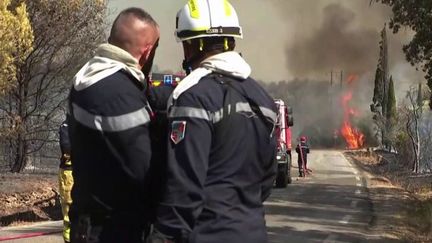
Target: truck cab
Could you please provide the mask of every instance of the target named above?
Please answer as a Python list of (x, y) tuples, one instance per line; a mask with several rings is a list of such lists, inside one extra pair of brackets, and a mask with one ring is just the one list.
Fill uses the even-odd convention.
[(276, 187), (281, 188), (285, 187), (293, 181), (290, 174), (291, 170), (292, 159), (291, 154), (292, 149), (291, 134), (291, 128), (293, 125), (293, 121), (292, 108), (286, 105), (284, 101), (280, 99), (274, 100), (278, 110), (278, 117), (276, 126), (275, 131), (275, 135), (277, 139), (277, 152), (276, 159), (278, 164), (276, 180), (275, 181)]

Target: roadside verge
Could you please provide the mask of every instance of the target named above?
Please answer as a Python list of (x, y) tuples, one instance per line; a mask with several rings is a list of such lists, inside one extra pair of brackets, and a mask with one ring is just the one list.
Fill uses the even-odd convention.
[[(416, 193), (408, 191), (403, 185), (408, 185), (405, 183), (401, 183), (402, 178), (395, 175), (401, 172), (399, 167), (394, 169), (394, 176), (391, 175), (393, 170), (388, 169), (391, 162), (385, 160), (376, 154), (358, 151), (344, 152), (347, 159), (355, 165), (363, 175), (364, 181), (368, 191), (372, 206), (373, 213), (373, 217), (369, 225), (372, 234), (377, 234), (384, 235), (389, 238), (398, 239), (405, 242), (431, 242), (431, 232), (432, 226), (431, 217), (432, 207), (431, 200), (422, 198)], [(383, 174), (383, 166), (385, 169)]]

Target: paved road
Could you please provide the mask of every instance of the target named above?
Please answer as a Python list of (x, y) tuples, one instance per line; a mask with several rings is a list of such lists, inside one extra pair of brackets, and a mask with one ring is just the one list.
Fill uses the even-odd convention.
[[(370, 202), (364, 180), (359, 172), (346, 160), (341, 152), (324, 150), (311, 152), (308, 167), (313, 170), (313, 174), (305, 178), (298, 178), (297, 168), (292, 169), (293, 183), (285, 189), (274, 189), (271, 197), (266, 203), (266, 217), (269, 234), (270, 242), (274, 243), (285, 242), (363, 242), (388, 242), (388, 240), (375, 235), (371, 235), (368, 231), (368, 226), (372, 219), (372, 206)], [(295, 155), (293, 161), (298, 160)]]
[[(335, 242), (389, 242), (390, 240), (369, 234), (367, 227), (372, 218), (372, 206), (368, 198), (367, 190), (364, 186), (364, 181), (360, 174), (344, 157), (340, 151), (313, 151), (309, 158), (310, 163), (309, 167), (314, 171), (310, 177), (297, 179), (297, 169), (293, 168), (293, 183), (285, 189), (274, 189), (272, 195), (266, 203), (267, 219), (270, 242), (274, 243), (299, 242), (322, 242), (326, 243)], [(6, 228), (0, 230), (0, 239), (6, 235), (10, 236), (26, 234), (33, 232), (53, 232), (61, 230), (61, 221), (41, 224), (30, 227)], [(62, 243), (60, 234), (41, 236), (27, 239), (4, 241), (9, 243), (13, 242), (20, 243)], [(295, 155), (292, 160), (296, 161)]]
[[(0, 242), (11, 243), (63, 243), (63, 239), (61, 235), (62, 225), (62, 221), (55, 221), (51, 222), (47, 222), (34, 224), (26, 226), (0, 228)], [(16, 237), (20, 237), (22, 239), (12, 239)], [(4, 240), (8, 238), (13, 238), (10, 240)], [(37, 236), (41, 234), (47, 234), (45, 235)]]

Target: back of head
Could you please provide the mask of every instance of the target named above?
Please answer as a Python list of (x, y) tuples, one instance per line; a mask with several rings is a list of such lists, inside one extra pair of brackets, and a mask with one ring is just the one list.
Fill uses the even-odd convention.
[(139, 55), (140, 50), (143, 45), (150, 44), (154, 42), (154, 38), (153, 34), (154, 30), (158, 28), (158, 25), (149, 13), (142, 9), (133, 7), (134, 8), (128, 8), (122, 11), (116, 18), (112, 26), (109, 39), (109, 43), (125, 50), (135, 56)]
[(300, 138), (300, 142), (305, 143), (306, 143), (307, 139), (305, 136), (303, 136)]

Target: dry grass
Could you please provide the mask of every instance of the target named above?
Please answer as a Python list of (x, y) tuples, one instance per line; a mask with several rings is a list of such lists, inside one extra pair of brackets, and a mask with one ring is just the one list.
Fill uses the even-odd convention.
[(410, 208), (408, 220), (410, 225), (412, 225), (416, 229), (418, 234), (409, 238), (413, 239), (417, 242), (431, 242), (432, 238), (432, 202), (431, 198), (426, 200), (419, 200), (414, 204)]
[(364, 169), (380, 178), (376, 180), (381, 180), (385, 183), (390, 183), (394, 186), (403, 188), (409, 192), (424, 197), (428, 197), (432, 196), (432, 174), (417, 174), (412, 172), (410, 168), (408, 168), (408, 163), (402, 160), (392, 153), (380, 152), (349, 152), (348, 155), (362, 164)]
[[(394, 213), (402, 214), (402, 218), (396, 222), (381, 220), (379, 224), (389, 224), (394, 234), (408, 242), (431, 242), (432, 238), (432, 174), (418, 174), (412, 173), (407, 162), (402, 161), (394, 154), (382, 152), (373, 152), (358, 151), (354, 152), (348, 152), (345, 154), (368, 174), (368, 186), (371, 191), (378, 191), (379, 193), (374, 195), (375, 203), (382, 204), (390, 204), (394, 209)], [(397, 199), (390, 202), (381, 198), (381, 194), (386, 195), (390, 195)], [(389, 205), (374, 205), (378, 208), (385, 207)], [(378, 225), (377, 228), (382, 229), (387, 227)], [(378, 216), (381, 213), (377, 212)]]

